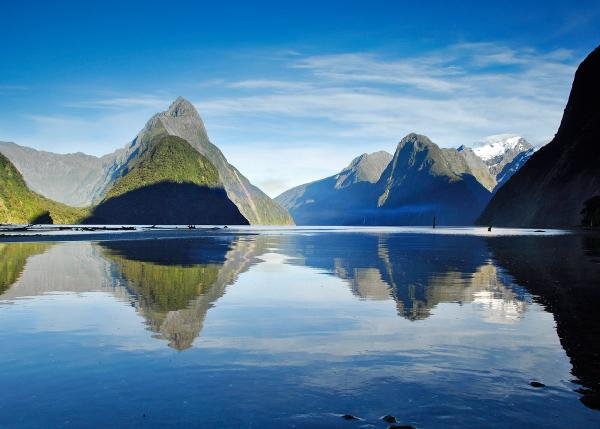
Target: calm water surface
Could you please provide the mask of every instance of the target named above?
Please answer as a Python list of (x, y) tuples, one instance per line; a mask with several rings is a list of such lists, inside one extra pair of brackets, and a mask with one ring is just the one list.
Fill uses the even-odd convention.
[[(288, 230), (255, 232), (207, 233), (201, 236), (144, 240), (0, 243), (0, 427), (161, 427), (173, 425), (195, 427), (296, 427), (387, 428), (380, 416), (393, 414), (399, 423), (422, 427), (600, 427), (600, 237), (591, 235), (481, 237), (476, 235), (400, 233), (384, 230), (330, 231)], [(344, 413), (357, 416), (360, 420), (342, 420)], [(546, 387), (531, 387), (532, 380)]]

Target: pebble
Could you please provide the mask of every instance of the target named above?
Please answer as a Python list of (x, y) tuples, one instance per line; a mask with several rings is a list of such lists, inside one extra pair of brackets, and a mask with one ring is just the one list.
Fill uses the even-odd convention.
[(345, 414), (341, 416), (342, 419), (349, 420), (358, 420), (358, 418), (350, 414)]
[(389, 414), (382, 417), (381, 416), (381, 420), (382, 420), (388, 423), (396, 423), (397, 421), (397, 420), (393, 415), (389, 415)]

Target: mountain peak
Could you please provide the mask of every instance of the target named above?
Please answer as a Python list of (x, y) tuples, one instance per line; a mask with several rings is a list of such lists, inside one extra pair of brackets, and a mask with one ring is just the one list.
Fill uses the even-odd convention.
[(533, 148), (533, 146), (522, 137), (515, 134), (500, 134), (487, 137), (482, 141), (475, 144), (473, 150), (475, 154), (485, 162), (489, 164), (494, 164), (498, 162), (507, 154), (511, 154), (513, 155)]
[(354, 183), (365, 181), (373, 183), (378, 181), (381, 175), (392, 159), (392, 155), (385, 151), (378, 151), (370, 154), (365, 153), (353, 159), (349, 165), (340, 172), (337, 176), (336, 188), (339, 189)]
[(409, 134), (402, 138), (397, 147), (396, 154), (400, 150), (406, 147), (411, 147), (415, 150), (420, 151), (426, 149), (426, 148), (437, 147), (427, 136), (419, 134), (413, 132)]
[(187, 100), (179, 95), (173, 102), (169, 107), (165, 114), (173, 117), (188, 116), (192, 115), (193, 116), (199, 116), (197, 111), (193, 105)]

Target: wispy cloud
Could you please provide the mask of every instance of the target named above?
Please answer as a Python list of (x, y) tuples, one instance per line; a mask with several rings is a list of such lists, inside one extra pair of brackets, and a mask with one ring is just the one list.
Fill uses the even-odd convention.
[(311, 88), (312, 84), (301, 82), (296, 82), (281, 80), (256, 79), (254, 80), (247, 80), (232, 82), (227, 85), (229, 88), (242, 89), (258, 89), (281, 90), (298, 90)]
[(104, 97), (93, 99), (66, 103), (67, 107), (82, 108), (122, 109), (136, 107), (142, 107), (161, 108), (166, 103), (168, 103), (169, 99), (165, 97), (161, 97), (153, 95), (136, 95), (138, 96), (118, 97)]
[[(216, 97), (199, 97), (196, 104), (205, 115), (207, 125), (239, 167), (274, 195), (286, 187), (329, 175), (342, 168), (359, 152), (382, 149), (393, 151), (396, 142), (409, 132), (415, 131), (428, 135), (439, 144), (446, 147), (472, 143), (487, 135), (510, 132), (523, 135), (534, 144), (545, 143), (551, 139), (558, 126), (578, 61), (569, 50), (542, 52), (527, 47), (515, 48), (493, 43), (463, 43), (417, 56), (394, 57), (368, 52), (286, 57), (282, 67), (290, 70), (289, 79), (271, 79), (267, 76), (259, 79), (228, 82), (228, 88), (240, 91)], [(253, 156), (237, 144), (249, 138), (257, 142), (252, 151), (261, 155)], [(287, 167), (268, 171), (258, 159), (269, 159), (268, 165), (283, 165)], [(295, 144), (302, 152), (290, 156), (290, 151)], [(325, 152), (314, 150), (318, 146), (325, 148)]]
[(258, 90), (251, 94), (229, 95), (201, 101), (202, 108), (212, 115), (249, 115), (268, 114), (291, 118), (326, 118), (332, 124), (330, 131), (333, 136), (357, 136), (374, 139), (393, 138), (397, 140), (410, 131), (416, 130), (435, 136), (443, 146), (468, 143), (484, 135), (507, 131), (521, 133), (536, 141), (549, 139), (557, 128), (577, 63), (570, 52), (563, 50), (542, 53), (528, 48), (516, 49), (489, 43), (472, 43), (451, 46), (425, 55), (392, 59), (371, 53), (351, 53), (311, 56), (293, 59), (286, 67), (303, 72), (301, 85), (296, 77), (292, 80), (263, 80), (232, 82), (230, 88), (252, 88)]

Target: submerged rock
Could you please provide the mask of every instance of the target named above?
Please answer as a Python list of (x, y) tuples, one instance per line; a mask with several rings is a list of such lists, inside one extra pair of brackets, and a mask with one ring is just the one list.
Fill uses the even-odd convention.
[(546, 385), (540, 382), (536, 381), (532, 381), (528, 384), (533, 387), (538, 388), (546, 387)]
[(393, 415), (389, 415), (389, 414), (382, 417), (381, 416), (381, 420), (382, 420), (388, 423), (396, 423), (397, 421), (397, 420)]
[(359, 420), (359, 418), (350, 414), (345, 414), (341, 416), (342, 419), (349, 420)]

